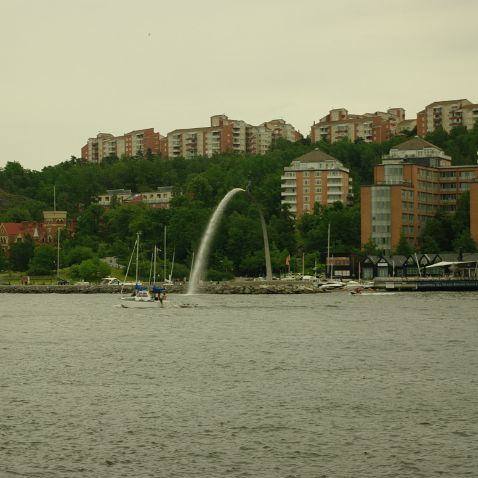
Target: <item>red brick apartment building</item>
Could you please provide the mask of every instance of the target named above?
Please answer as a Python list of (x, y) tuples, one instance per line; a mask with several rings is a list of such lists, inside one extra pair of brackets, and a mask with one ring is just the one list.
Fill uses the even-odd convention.
[(443, 150), (420, 138), (415, 137), (391, 149), (388, 155), (384, 156), (381, 164), (374, 167), (374, 184), (361, 187), (361, 244), (366, 244), (371, 240), (382, 250), (388, 253), (396, 247), (402, 235), (411, 243), (417, 245), (422, 229), (428, 220), (435, 215), (439, 207), (451, 213), (456, 210), (457, 199), (464, 191), (470, 191), (471, 199), (471, 233), (473, 238), (478, 239), (478, 166), (452, 166), (450, 157), (445, 155)]
[(159, 133), (154, 131), (154, 128), (145, 129), (132, 131), (121, 136), (115, 136), (109, 133), (100, 133), (94, 138), (89, 138), (86, 145), (81, 148), (81, 157), (92, 162), (100, 162), (105, 158), (109, 156), (134, 156), (139, 153), (145, 154), (149, 150), (154, 154), (160, 153), (160, 141), (161, 137)]
[(361, 139), (366, 142), (380, 143), (389, 139), (394, 135), (408, 129), (412, 130), (415, 126), (415, 120), (405, 120), (405, 110), (402, 108), (391, 108), (384, 112), (367, 113), (358, 115), (356, 114), (351, 114), (344, 108), (330, 110), (329, 114), (319, 120), (319, 122), (312, 125), (310, 135), (312, 143), (324, 140), (331, 143), (345, 139), (347, 139), (351, 142)]
[(312, 212), (316, 203), (326, 206), (338, 201), (348, 205), (352, 198), (352, 179), (349, 173), (349, 169), (345, 168), (341, 162), (333, 157), (317, 149), (316, 149), (293, 160), (290, 166), (284, 168), (284, 173), (281, 177), (281, 204), (288, 206), (289, 210), (298, 218), (304, 214)]

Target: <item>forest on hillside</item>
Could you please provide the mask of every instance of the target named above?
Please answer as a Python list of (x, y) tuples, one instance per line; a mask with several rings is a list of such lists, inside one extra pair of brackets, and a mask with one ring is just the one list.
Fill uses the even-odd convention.
[[(161, 245), (166, 227), (170, 255), (174, 249), (177, 277), (185, 277), (206, 224), (213, 210), (228, 191), (236, 187), (248, 189), (255, 201), (245, 194), (238, 194), (233, 198), (222, 221), (212, 251), (210, 276), (247, 275), (262, 275), (264, 271), (263, 245), (258, 208), (263, 212), (267, 223), (274, 271), (278, 273), (285, 268), (285, 258), (304, 255), (308, 271), (326, 251), (328, 223), (331, 228), (332, 252), (360, 252), (360, 185), (372, 183), (373, 167), (392, 146), (409, 138), (405, 135), (380, 144), (344, 141), (331, 144), (324, 142), (312, 144), (307, 139), (295, 143), (279, 140), (264, 156), (224, 154), (210, 158), (200, 157), (193, 159), (168, 159), (148, 153), (130, 158), (108, 158), (99, 164), (91, 164), (74, 157), (55, 166), (48, 166), (39, 171), (24, 169), (19, 162), (8, 161), (0, 171), (0, 222), (16, 222), (42, 219), (42, 211), (52, 209), (55, 188), (57, 210), (68, 210), (68, 218), (77, 220), (77, 230), (75, 236), (62, 238), (61, 264), (74, 266), (97, 257), (114, 256), (126, 263), (137, 232), (141, 230), (145, 262), (155, 243)], [(351, 171), (354, 183), (355, 204), (350, 208), (338, 203), (328, 207), (317, 206), (313, 213), (296, 222), (287, 209), (281, 207), (281, 175), (292, 160), (317, 147), (343, 162)], [(175, 194), (171, 210), (153, 209), (141, 204), (118, 206), (105, 210), (95, 202), (96, 197), (110, 189), (129, 189), (135, 192), (151, 191), (160, 186), (174, 186)], [(475, 164), (478, 147), (478, 125), (472, 131), (457, 127), (449, 134), (439, 129), (426, 138), (452, 156), (455, 164)], [(36, 249), (30, 245), (17, 252), (13, 250), (13, 261), (0, 260), (0, 266), (21, 270), (30, 268)], [(451, 219), (442, 215), (436, 218), (435, 231), (443, 230)], [(457, 231), (445, 247), (452, 249), (461, 231)], [(435, 237), (426, 239), (430, 247), (440, 247)], [(465, 229), (461, 213), (459, 225)], [(56, 262), (49, 252), (49, 263)], [(374, 252), (372, 243), (366, 252)]]

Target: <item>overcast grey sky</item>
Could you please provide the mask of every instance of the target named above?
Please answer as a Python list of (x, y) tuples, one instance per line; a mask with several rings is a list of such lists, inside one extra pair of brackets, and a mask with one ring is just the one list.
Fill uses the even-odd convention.
[(478, 0), (342, 0), (337, 2), (317, 0), (179, 0), (0, 0), (0, 92), (1, 168), (9, 161), (19, 161), (25, 168), (37, 170), (79, 156), (82, 145), (100, 131), (120, 135), (131, 130), (153, 127), (163, 135), (176, 128), (207, 126), (211, 115), (224, 113), (231, 118), (257, 124), (275, 118), (283, 118), (307, 135), (313, 122), (333, 108), (344, 107), (356, 114), (401, 106), (406, 109), (407, 118), (411, 118), (426, 105), (436, 100), (465, 98), (478, 103)]

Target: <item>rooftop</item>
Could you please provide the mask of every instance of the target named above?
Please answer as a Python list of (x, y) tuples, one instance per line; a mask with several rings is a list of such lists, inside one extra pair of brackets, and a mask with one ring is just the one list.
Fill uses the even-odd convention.
[(294, 159), (293, 162), (297, 162), (298, 161), (302, 163), (314, 163), (326, 161), (337, 161), (337, 159), (318, 149), (314, 149), (314, 150), (299, 157)]
[(391, 148), (391, 150), (407, 151), (414, 150), (419, 150), (427, 148), (433, 148), (442, 151), (439, 147), (419, 137), (415, 137), (410, 139)]

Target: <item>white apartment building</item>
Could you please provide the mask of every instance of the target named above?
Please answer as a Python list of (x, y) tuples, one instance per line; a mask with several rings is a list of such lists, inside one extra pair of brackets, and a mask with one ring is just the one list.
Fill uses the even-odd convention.
[(392, 135), (396, 134), (397, 130), (405, 120), (405, 110), (402, 108), (391, 108), (384, 112), (378, 111), (374, 113), (367, 113), (359, 115), (355, 114), (351, 114), (344, 108), (329, 110), (329, 114), (319, 120), (319, 122), (312, 125), (310, 136), (313, 143), (317, 142), (321, 140), (331, 143), (346, 139), (351, 142), (361, 139), (366, 142), (380, 143), (389, 139)]
[(295, 130), (293, 126), (280, 119), (272, 120), (257, 126), (253, 126), (241, 120), (233, 120), (224, 115), (215, 115), (210, 118), (210, 126), (205, 127), (175, 130), (169, 133), (165, 139), (161, 140), (160, 145), (162, 155), (170, 158), (179, 157), (191, 158), (197, 156), (205, 156), (210, 157), (216, 154), (231, 152), (242, 154), (246, 153), (255, 154), (264, 154), (270, 149), (272, 142), (279, 138), (284, 138), (290, 141), (296, 141), (301, 138), (300, 133)]
[(420, 111), (417, 115), (417, 134), (422, 137), (428, 133), (433, 131), (438, 127), (442, 127), (445, 131), (450, 132), (453, 127), (462, 125), (469, 129), (473, 128), (474, 124), (478, 119), (478, 104), (472, 104), (468, 99), (459, 99), (455, 100), (446, 100), (434, 102), (426, 106), (424, 110)]
[(144, 203), (152, 207), (161, 208), (169, 208), (171, 200), (174, 197), (173, 186), (162, 186), (153, 191), (138, 193), (134, 193), (130, 190), (120, 189), (109, 190), (104, 194), (98, 196), (97, 199), (98, 204), (107, 207), (111, 206), (115, 201), (119, 204), (138, 203)]

